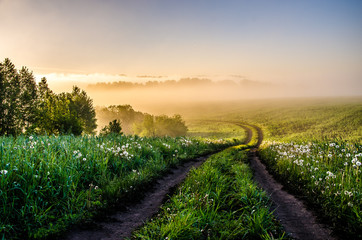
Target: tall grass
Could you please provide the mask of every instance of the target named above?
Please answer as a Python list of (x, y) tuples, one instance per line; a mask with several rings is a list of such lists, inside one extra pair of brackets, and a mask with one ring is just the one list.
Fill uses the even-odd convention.
[(270, 201), (264, 192), (256, 186), (252, 179), (252, 173), (247, 163), (247, 153), (243, 150), (246, 146), (230, 148), (212, 156), (198, 169), (192, 170), (189, 176), (181, 186), (176, 190), (174, 195), (163, 206), (158, 216), (151, 220), (133, 235), (133, 239), (272, 239), (276, 238), (280, 239), (284, 239), (284, 233), (281, 229), (279, 224), (271, 213), (269, 207)]
[(328, 141), (298, 142), (283, 143), (271, 142), (266, 143), (260, 153), (262, 157), (268, 166), (285, 184), (290, 189), (301, 195), (304, 195), (322, 214), (334, 227), (338, 231), (354, 239), (362, 238), (362, 185), (361, 178), (362, 146), (359, 144), (352, 144), (340, 140), (332, 142)]
[(33, 136), (27, 137), (23, 136), (18, 138), (6, 137), (0, 137), (0, 237), (7, 239), (21, 239), (42, 238), (63, 231), (71, 224), (89, 218), (101, 208), (110, 207), (114, 202), (131, 200), (144, 191), (151, 182), (170, 167), (185, 159), (226, 147), (235, 142), (217, 141), (186, 138), (147, 138), (119, 136), (100, 137), (90, 136), (77, 137), (69, 136)]

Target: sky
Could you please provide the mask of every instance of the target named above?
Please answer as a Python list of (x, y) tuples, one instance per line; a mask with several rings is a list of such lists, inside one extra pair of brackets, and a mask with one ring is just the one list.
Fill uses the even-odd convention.
[(240, 76), (245, 79), (279, 84), (299, 86), (310, 86), (333, 95), (361, 95), (362, 89), (362, 1), (357, 0), (181, 0), (36, 0), (0, 0), (0, 60), (10, 58), (17, 67), (26, 66), (38, 77), (46, 76), (50, 82), (80, 81), (84, 83), (121, 80), (142, 81), (146, 80), (137, 76), (161, 76), (165, 79), (174, 79), (179, 77), (200, 76), (212, 79), (230, 79)]

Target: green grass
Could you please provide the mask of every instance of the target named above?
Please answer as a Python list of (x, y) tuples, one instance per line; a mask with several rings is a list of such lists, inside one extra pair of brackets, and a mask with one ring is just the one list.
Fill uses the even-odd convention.
[[(330, 222), (336, 232), (353, 239), (362, 238), (362, 203), (361, 166), (358, 166), (362, 159), (361, 147), (362, 143), (362, 98), (347, 98), (343, 99), (299, 99), (260, 101), (251, 102), (247, 105), (236, 103), (230, 111), (218, 114), (215, 110), (213, 114), (208, 115), (207, 119), (223, 121), (251, 123), (261, 127), (264, 133), (264, 138), (268, 141), (262, 146), (261, 155), (268, 167), (276, 177), (280, 179), (288, 189), (303, 197), (319, 211), (319, 216)], [(223, 111), (228, 108), (223, 107)]]
[(158, 216), (152, 219), (141, 228), (133, 234), (133, 239), (277, 239), (283, 239), (285, 234), (276, 220), (270, 211), (270, 202), (265, 192), (258, 188), (252, 179), (252, 172), (247, 164), (247, 146), (240, 146), (227, 149), (209, 158), (200, 168), (192, 170), (183, 184), (176, 190), (174, 195), (164, 204)]
[(221, 119), (225, 121), (232, 121), (252, 123), (262, 128), (267, 139), (280, 141), (282, 140), (289, 141), (303, 139), (310, 140), (315, 139), (317, 140), (341, 138), (353, 142), (362, 142), (362, 100), (348, 99), (338, 101), (338, 99), (326, 100), (307, 100), (287, 100), (283, 101), (279, 100), (272, 100), (268, 103), (264, 102), (236, 110), (231, 114), (221, 116), (214, 119)]
[(15, 137), (0, 137), (0, 236), (6, 239), (22, 239), (43, 238), (63, 231), (70, 225), (90, 218), (100, 210), (111, 206), (119, 201), (126, 202), (141, 196), (152, 182), (169, 168), (186, 159), (227, 147), (237, 142), (207, 140), (184, 138), (147, 138), (119, 136), (98, 137), (90, 136), (77, 137), (69, 136), (44, 136)]
[(241, 139), (245, 138), (245, 130), (240, 127), (232, 123), (214, 121), (202, 120), (195, 120), (188, 122), (187, 126), (189, 130), (188, 132), (188, 136), (195, 137), (201, 137), (215, 139)]
[(310, 204), (314, 206), (327, 221), (331, 223), (335, 230), (352, 239), (358, 239), (362, 238), (362, 185), (361, 178), (362, 146), (359, 144), (351, 144), (341, 140), (337, 140), (332, 142), (328, 141), (298, 142), (285, 143), (285, 142), (266, 142), (259, 153), (271, 171), (293, 192), (306, 197)]

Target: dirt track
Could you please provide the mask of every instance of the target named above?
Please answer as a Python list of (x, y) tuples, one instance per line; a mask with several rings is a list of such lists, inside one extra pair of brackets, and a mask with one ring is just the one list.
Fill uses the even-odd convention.
[[(65, 236), (61, 239), (72, 240), (81, 240), (86, 239), (93, 240), (108, 239), (106, 240), (117, 239), (123, 239), (131, 236), (132, 231), (143, 225), (143, 223), (157, 213), (160, 206), (168, 195), (179, 184), (186, 178), (187, 174), (191, 168), (200, 166), (209, 156), (198, 158), (183, 164), (171, 170), (169, 174), (158, 180), (154, 186), (146, 195), (142, 201), (136, 204), (129, 206), (126, 211), (118, 211), (101, 221), (94, 222), (91, 227), (83, 228), (76, 228), (72, 230)], [(293, 238), (302, 240), (317, 239), (336, 239), (331, 236), (331, 231), (316, 222), (316, 217), (305, 207), (303, 203), (292, 195), (283, 190), (283, 186), (275, 181), (271, 175), (266, 171), (265, 166), (261, 163), (256, 154), (257, 149), (253, 149), (249, 154), (251, 168), (254, 170), (254, 175), (255, 179), (258, 183), (271, 197), (277, 218), (280, 220), (285, 229)], [(250, 128), (243, 125), (238, 126), (245, 128), (247, 135), (246, 143), (250, 142), (252, 132)], [(257, 147), (261, 144), (263, 137), (261, 130), (257, 127), (258, 133), (258, 140)]]
[[(294, 197), (294, 196), (283, 190), (283, 186), (274, 179), (267, 171), (265, 166), (261, 162), (256, 153), (257, 149), (253, 149), (250, 153), (249, 158), (251, 167), (254, 171), (254, 179), (270, 196), (272, 201), (276, 216), (284, 227), (285, 231), (289, 233), (292, 238), (303, 240), (318, 240), (337, 239), (331, 235), (332, 231), (325, 226), (317, 222), (316, 217), (313, 212), (307, 209), (303, 202)], [(261, 130), (257, 128), (259, 138), (258, 147), (262, 141), (263, 136)]]
[(126, 237), (130, 237), (132, 232), (137, 228), (143, 225), (144, 222), (158, 212), (160, 206), (171, 191), (175, 187), (184, 180), (191, 168), (200, 166), (209, 156), (205, 156), (192, 160), (177, 167), (178, 168), (171, 169), (170, 173), (159, 179), (150, 191), (145, 196), (142, 201), (136, 204), (129, 206), (126, 211), (119, 211), (109, 216), (103, 221), (99, 221), (94, 223), (91, 229), (79, 229), (81, 228), (74, 229), (63, 239), (70, 240), (101, 240), (123, 239)]

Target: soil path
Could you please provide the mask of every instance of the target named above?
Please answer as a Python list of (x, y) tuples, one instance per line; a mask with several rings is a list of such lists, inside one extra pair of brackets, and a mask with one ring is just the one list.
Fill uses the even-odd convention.
[[(136, 229), (141, 226), (149, 219), (158, 212), (159, 208), (174, 188), (184, 180), (191, 169), (199, 167), (211, 154), (207, 156), (200, 157), (182, 164), (170, 170), (170, 172), (162, 178), (158, 179), (151, 189), (147, 192), (141, 201), (132, 205), (127, 206), (126, 211), (117, 211), (113, 214), (102, 219), (94, 222), (89, 226), (76, 227), (66, 234), (62, 239), (69, 240), (81, 240), (85, 239), (90, 240), (102, 240), (123, 239), (131, 236), (131, 233)], [(250, 129), (242, 125), (238, 125), (246, 130), (246, 135), (245, 144), (249, 143), (253, 134)]]
[[(250, 153), (249, 158), (251, 167), (254, 171), (254, 178), (256, 181), (270, 196), (273, 203), (274, 213), (284, 227), (285, 231), (289, 233), (292, 238), (303, 240), (317, 240), (338, 239), (330, 235), (333, 233), (327, 227), (317, 222), (316, 217), (313, 212), (307, 209), (303, 202), (296, 198), (292, 195), (283, 190), (283, 186), (274, 179), (268, 172), (265, 166), (261, 162), (256, 153), (257, 149), (253, 149)], [(262, 141), (263, 136), (261, 130), (256, 127), (258, 131), (258, 147)]]
[(144, 224), (146, 220), (150, 218), (158, 212), (160, 206), (175, 187), (186, 178), (188, 172), (194, 167), (196, 168), (202, 164), (209, 156), (204, 156), (187, 162), (177, 167), (170, 170), (170, 173), (159, 179), (156, 182), (150, 191), (146, 193), (144, 198), (138, 203), (127, 207), (126, 211), (118, 211), (102, 220), (93, 223), (92, 229), (84, 229), (76, 228), (70, 231), (63, 239), (70, 240), (101, 240), (123, 239), (130, 236), (133, 231)]

